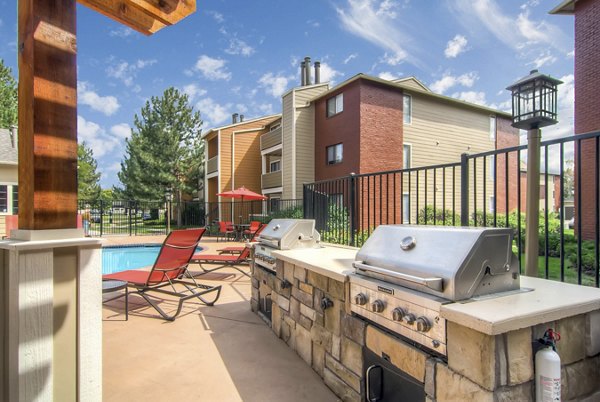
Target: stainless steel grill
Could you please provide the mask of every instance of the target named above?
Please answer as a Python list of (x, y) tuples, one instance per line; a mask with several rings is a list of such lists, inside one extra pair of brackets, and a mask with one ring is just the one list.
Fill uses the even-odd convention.
[(261, 233), (258, 238), (258, 243), (255, 247), (255, 264), (259, 265), (270, 270), (275, 270), (276, 258), (271, 255), (272, 250), (285, 250), (301, 248), (310, 248), (318, 246), (320, 241), (320, 235), (315, 229), (315, 221), (306, 219), (273, 219)]
[(462, 228), (400, 225), (384, 225), (377, 228), (356, 255), (355, 274), (350, 276), (350, 287), (351, 309), (354, 313), (442, 355), (446, 355), (446, 321), (440, 316), (441, 305), (485, 295), (490, 295), (519, 290), (520, 284), (518, 261), (512, 252), (513, 231), (509, 229), (483, 228)]

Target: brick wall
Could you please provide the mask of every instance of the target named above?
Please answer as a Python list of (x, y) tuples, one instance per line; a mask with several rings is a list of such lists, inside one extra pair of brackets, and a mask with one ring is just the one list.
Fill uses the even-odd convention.
[[(579, 134), (600, 130), (600, 67), (600, 45), (600, 0), (581, 0), (575, 3), (575, 133)], [(581, 216), (582, 234), (584, 239), (593, 239), (595, 231), (595, 205), (598, 201), (593, 191), (596, 181), (594, 164), (597, 163), (594, 147), (594, 141), (587, 141), (582, 143), (581, 155), (576, 155), (576, 160), (580, 158), (582, 173), (581, 183), (576, 183), (577, 187), (581, 189), (582, 205)], [(577, 209), (578, 196), (576, 191), (575, 205)]]
[[(496, 188), (497, 194), (496, 207), (496, 211), (503, 214), (517, 209), (518, 188), (517, 179), (518, 175), (517, 162), (517, 154), (514, 152), (509, 154), (508, 159), (508, 181), (506, 175), (506, 155), (498, 155), (496, 163), (496, 172), (497, 176)], [(496, 149), (502, 149), (519, 145), (519, 130), (513, 127), (511, 119), (498, 116), (496, 120), (497, 127), (496, 144)], [(525, 186), (521, 188), (524, 194)], [(508, 211), (507, 208), (507, 197), (508, 199)]]

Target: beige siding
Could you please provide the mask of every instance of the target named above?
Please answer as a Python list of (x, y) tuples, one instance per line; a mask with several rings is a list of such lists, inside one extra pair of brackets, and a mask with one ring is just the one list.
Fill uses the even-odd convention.
[(303, 184), (313, 182), (315, 177), (314, 170), (314, 104), (309, 107), (297, 109), (296, 114), (296, 178), (296, 198), (302, 198), (303, 188)]
[(0, 215), (0, 239), (2, 239), (5, 235), (6, 237), (6, 219), (4, 215)]
[(291, 91), (283, 97), (282, 136), (282, 176), (283, 198), (287, 199), (291, 198), (292, 194), (292, 149), (294, 145), (292, 140), (293, 136), (294, 114), (293, 103), (294, 91)]
[(418, 90), (422, 90), (420, 91), (426, 90), (417, 80), (411, 77), (412, 78), (397, 80), (392, 80), (392, 82), (401, 84), (408, 87)]
[(277, 128), (277, 129), (267, 132), (261, 136), (261, 151), (275, 146), (281, 144), (282, 134), (281, 127)]
[(260, 193), (261, 189), (261, 185), (262, 161), (260, 151), (260, 136), (266, 131), (256, 131), (245, 133), (235, 133), (235, 153), (234, 168), (235, 174), (234, 187), (238, 188), (242, 185), (254, 192)]
[[(489, 137), (489, 114), (483, 111), (479, 112), (472, 109), (462, 108), (414, 93), (409, 93), (412, 97), (412, 124), (404, 124), (404, 142), (412, 146), (412, 167), (417, 167), (460, 162), (462, 152), (472, 154), (495, 149), (495, 141)], [(419, 180), (419, 209), (422, 210), (426, 201), (428, 205), (433, 205), (435, 196), (436, 208), (442, 208), (444, 199), (446, 200), (445, 209), (452, 209), (452, 169), (446, 170), (446, 198), (442, 195), (443, 183), (443, 170), (436, 170), (435, 185), (433, 171), (427, 172), (427, 186), (425, 186), (425, 173), (421, 173)], [(470, 163), (470, 209), (472, 213), (474, 209), (489, 211), (489, 199), (493, 194), (492, 174), (489, 170), (489, 162), (486, 161), (487, 187), (483, 189), (483, 160), (479, 159), (475, 167)], [(417, 174), (413, 173), (411, 179), (411, 214), (414, 219), (417, 212), (415, 183)], [(460, 187), (456, 187), (455, 209), (460, 214)], [(455, 171), (456, 184), (459, 184), (460, 168)], [(477, 172), (476, 183), (472, 180), (474, 167)]]
[(17, 184), (18, 180), (18, 165), (4, 165), (0, 164), (0, 184)]

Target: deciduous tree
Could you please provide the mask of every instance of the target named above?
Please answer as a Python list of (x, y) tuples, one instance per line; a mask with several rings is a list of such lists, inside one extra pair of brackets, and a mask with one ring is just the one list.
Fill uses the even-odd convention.
[(4, 61), (0, 58), (0, 128), (8, 128), (18, 123), (18, 89), (16, 81), (13, 77), (11, 69), (4, 65)]

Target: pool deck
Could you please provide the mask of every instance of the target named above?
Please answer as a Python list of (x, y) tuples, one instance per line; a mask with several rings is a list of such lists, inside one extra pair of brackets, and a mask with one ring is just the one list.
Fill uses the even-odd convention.
[[(220, 299), (215, 306), (209, 307), (190, 301), (184, 303), (184, 310), (174, 322), (165, 321), (137, 295), (130, 296), (129, 321), (123, 321), (124, 298), (103, 304), (103, 401), (121, 401), (142, 400), (146, 402), (178, 400), (219, 401), (314, 401), (325, 402), (338, 400), (312, 369), (281, 340), (277, 338), (262, 320), (250, 311), (250, 279), (234, 270), (224, 269), (204, 276), (202, 282), (208, 284), (221, 284), (223, 288)], [(140, 236), (136, 237), (106, 237), (104, 245), (148, 243), (162, 243), (164, 236)], [(218, 242), (210, 237), (201, 242), (208, 254), (223, 246), (243, 244)], [(168, 311), (171, 301), (165, 298), (159, 304)], [(107, 299), (115, 294), (106, 294)]]

